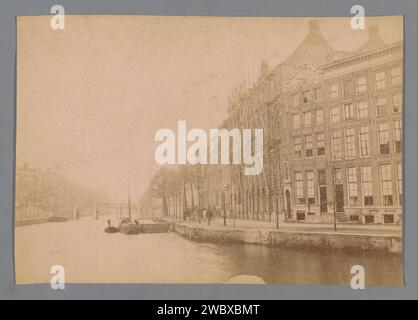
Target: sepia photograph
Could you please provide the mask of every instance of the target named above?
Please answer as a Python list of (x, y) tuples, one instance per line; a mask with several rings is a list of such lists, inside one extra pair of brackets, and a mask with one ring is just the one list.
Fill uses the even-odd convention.
[(404, 41), (403, 16), (370, 16), (356, 20), (351, 17), (232, 17), (200, 16), (90, 15), (65, 15), (65, 22), (50, 16), (18, 16), (16, 58), (16, 141), (14, 231), (15, 282), (19, 285), (61, 282), (76, 284), (194, 284), (337, 285), (361, 288), (373, 286), (403, 286), (403, 107)]

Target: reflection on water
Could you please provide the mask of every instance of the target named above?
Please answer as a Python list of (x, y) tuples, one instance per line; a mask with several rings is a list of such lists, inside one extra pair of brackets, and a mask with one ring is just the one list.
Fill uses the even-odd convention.
[(106, 226), (106, 219), (96, 221), (86, 218), (78, 221), (71, 221), (63, 223), (47, 223), (16, 228), (16, 278), (18, 283), (48, 283), (50, 278), (50, 269), (52, 265), (63, 265), (66, 272), (66, 282), (71, 283), (222, 283), (237, 275), (252, 275), (260, 277), (268, 284), (340, 284), (349, 285), (351, 277), (350, 270), (352, 265), (359, 264), (364, 266), (366, 273), (366, 285), (400, 285), (402, 280), (401, 257), (364, 254), (329, 253), (281, 248), (272, 248), (254, 245), (195, 243), (174, 234), (145, 234), (137, 235), (109, 234), (102, 232)]

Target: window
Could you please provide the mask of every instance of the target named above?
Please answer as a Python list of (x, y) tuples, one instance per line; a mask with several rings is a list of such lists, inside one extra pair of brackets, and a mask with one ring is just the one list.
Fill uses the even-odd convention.
[(331, 84), (329, 87), (329, 97), (330, 99), (334, 99), (338, 98), (339, 94), (338, 93), (338, 85), (336, 82), (335, 84)]
[(359, 127), (359, 131), (360, 151), (360, 156), (362, 157), (366, 157), (370, 155), (370, 142), (369, 127), (370, 126), (367, 125)]
[(399, 205), (402, 205), (403, 203), (402, 195), (403, 191), (402, 186), (402, 165), (401, 163), (397, 163), (397, 182), (398, 186), (399, 200)]
[(305, 153), (306, 157), (312, 157), (313, 155), (313, 145), (312, 136), (310, 135), (305, 137)]
[(367, 91), (367, 81), (366, 76), (362, 76), (362, 77), (357, 78), (356, 85), (357, 89), (357, 93), (362, 93)]
[(341, 160), (342, 156), (341, 143), (341, 135), (340, 131), (333, 131), (332, 134), (332, 145), (333, 159), (336, 160)]
[(308, 171), (307, 173), (306, 171), (307, 187), (307, 192), (308, 204), (313, 204), (315, 203), (314, 188), (314, 172), (312, 171)]
[(297, 94), (293, 94), (291, 97), (291, 103), (293, 107), (295, 107), (299, 106), (299, 95)]
[(312, 118), (310, 110), (309, 112), (305, 112), (304, 115), (304, 126), (307, 127), (311, 126), (311, 122)]
[(363, 167), (362, 168), (361, 175), (363, 191), (364, 205), (367, 206), (373, 205), (373, 198), (372, 177), (372, 170), (371, 166), (365, 166)]
[(340, 184), (342, 180), (342, 168), (335, 168), (334, 171), (334, 179), (336, 184)]
[(348, 189), (349, 205), (353, 206), (358, 205), (358, 187), (357, 172), (357, 168), (353, 167), (347, 169), (348, 181)]
[(285, 178), (286, 180), (289, 179), (289, 172), (288, 163), (286, 162), (284, 163), (285, 169)]
[(345, 120), (353, 120), (354, 118), (354, 104), (352, 103), (348, 103), (344, 104), (344, 112)]
[(302, 93), (303, 99), (303, 103), (305, 104), (311, 101), (311, 93), (309, 91), (305, 91)]
[(359, 119), (367, 118), (368, 116), (368, 101), (361, 101), (359, 102), (358, 103), (358, 115)]
[(369, 214), (371, 215), (366, 215), (364, 216), (365, 220), (365, 224), (373, 224), (374, 222), (374, 215)]
[(318, 172), (318, 184), (321, 186), (325, 186), (326, 184), (326, 173), (325, 169), (319, 169)]
[(401, 153), (402, 151), (402, 124), (401, 120), (394, 120), (394, 130), (395, 148), (395, 152), (397, 153)]
[(384, 220), (384, 224), (393, 223), (394, 223), (394, 215), (392, 214), (384, 214), (383, 216)]
[(354, 89), (353, 80), (349, 79), (351, 80), (347, 80), (343, 81), (343, 93), (344, 97), (353, 96), (354, 94)]
[(298, 158), (302, 156), (302, 152), (301, 137), (295, 137), (294, 142), (294, 147), (295, 157), (299, 157)]
[(386, 97), (378, 97), (380, 98), (376, 98), (376, 114), (377, 116), (386, 114), (386, 104), (387, 100)]
[(393, 204), (392, 183), (391, 167), (390, 164), (381, 164), (380, 169), (381, 167), (381, 181), (382, 187), (383, 205), (388, 206), (394, 205)]
[(332, 123), (336, 123), (340, 121), (340, 111), (339, 106), (336, 106), (331, 108), (331, 121)]
[(293, 128), (296, 129), (300, 128), (300, 115), (298, 114), (293, 114), (292, 118), (293, 124)]
[(297, 204), (304, 204), (305, 200), (304, 198), (303, 185), (303, 177), (302, 172), (296, 172), (295, 175), (296, 184), (295, 182), (296, 190)]
[(375, 89), (377, 90), (386, 88), (386, 82), (385, 71), (375, 72)]
[(317, 155), (320, 156), (325, 155), (325, 135), (323, 133), (319, 133), (318, 135), (317, 133)]
[(353, 128), (346, 128), (345, 130), (345, 134), (346, 154), (346, 158), (355, 158), (356, 154), (355, 137), (355, 129)]
[(319, 88), (315, 88), (314, 91), (314, 97), (315, 101), (317, 101), (321, 99), (321, 89)]
[(401, 68), (399, 67), (394, 67), (390, 69), (391, 85), (393, 86), (400, 85), (402, 81), (401, 74)]
[(316, 109), (316, 124), (318, 125), (322, 125), (324, 122), (323, 115), (323, 111), (322, 109), (318, 109), (317, 111)]
[(379, 123), (378, 126), (379, 146), (379, 153), (382, 154), (389, 154), (390, 150), (389, 143), (389, 128), (388, 123)]
[(402, 109), (402, 97), (400, 93), (396, 93), (392, 95), (392, 108), (393, 112), (400, 112)]

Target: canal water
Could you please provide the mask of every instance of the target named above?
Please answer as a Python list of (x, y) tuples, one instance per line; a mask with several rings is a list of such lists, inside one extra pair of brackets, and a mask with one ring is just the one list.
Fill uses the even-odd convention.
[(104, 233), (107, 217), (95, 222), (91, 217), (62, 223), (47, 223), (18, 227), (15, 231), (15, 255), (16, 277), (18, 283), (49, 283), (51, 275), (50, 270), (52, 265), (62, 265), (65, 269), (66, 283), (224, 283), (233, 277), (243, 275), (261, 277), (267, 284), (331, 284), (350, 285), (350, 270), (353, 265), (361, 265), (365, 268), (366, 286), (383, 285), (400, 285), (402, 281), (402, 260), (401, 256), (381, 255), (366, 253), (348, 254), (340, 252), (321, 252), (313, 250), (301, 250), (282, 248), (271, 248), (255, 245), (196, 243), (185, 239), (174, 233), (129, 235)]

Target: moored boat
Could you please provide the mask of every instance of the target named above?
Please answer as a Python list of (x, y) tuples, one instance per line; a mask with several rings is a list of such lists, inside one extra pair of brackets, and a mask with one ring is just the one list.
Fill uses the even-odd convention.
[(106, 232), (104, 233), (115, 233), (119, 232), (119, 228), (112, 226), (111, 227), (111, 222), (110, 220), (106, 221), (108, 222), (108, 227), (106, 227), (104, 231)]
[(141, 228), (137, 221), (134, 223), (131, 222), (130, 219), (123, 219), (119, 225), (119, 232), (121, 233), (130, 235), (137, 234), (141, 233)]

